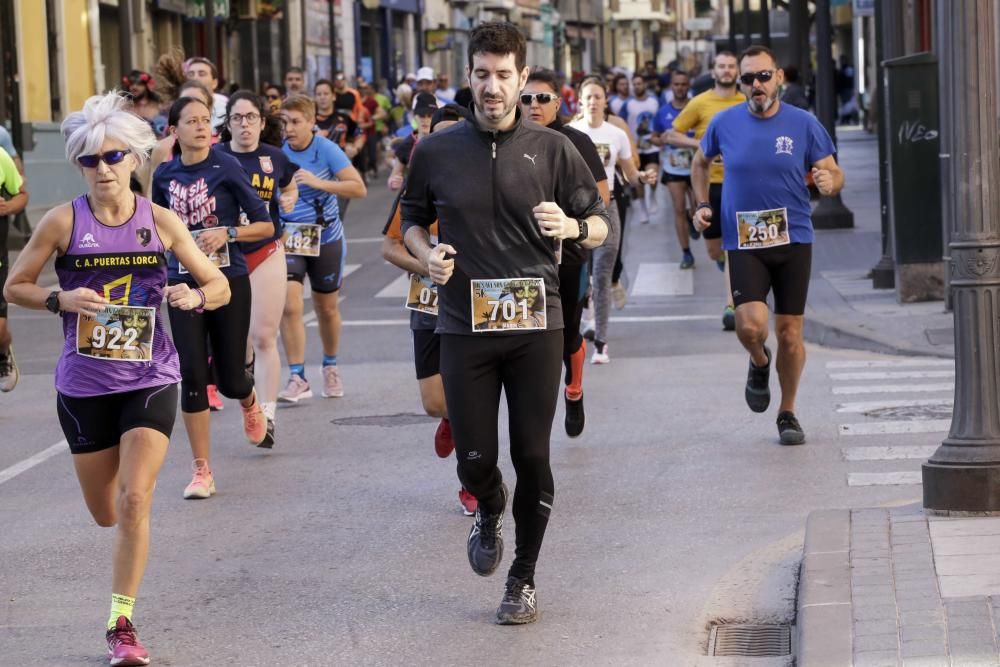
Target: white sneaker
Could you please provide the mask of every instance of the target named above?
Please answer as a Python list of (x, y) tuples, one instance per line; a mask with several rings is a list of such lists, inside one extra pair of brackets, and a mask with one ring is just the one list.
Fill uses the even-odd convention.
[(610, 362), (609, 350), (609, 346), (606, 342), (603, 346), (599, 347), (596, 344), (591, 360), (591, 364), (606, 364)]
[(323, 378), (323, 385), (322, 396), (325, 398), (338, 397), (344, 397), (344, 388), (336, 365), (329, 365), (322, 368)]
[(300, 400), (314, 397), (309, 384), (305, 379), (293, 373), (289, 379), (285, 389), (280, 392), (278, 396), (278, 402), (289, 403), (296, 403)]
[(0, 355), (0, 392), (9, 392), (13, 390), (17, 384), (19, 379), (19, 370), (16, 361), (12, 345), (8, 347), (8, 351), (6, 355)]

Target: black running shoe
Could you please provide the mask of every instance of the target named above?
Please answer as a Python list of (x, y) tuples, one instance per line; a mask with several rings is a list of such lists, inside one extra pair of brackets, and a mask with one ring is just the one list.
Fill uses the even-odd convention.
[(267, 419), (266, 432), (264, 438), (257, 446), (260, 448), (264, 448), (269, 449), (273, 448), (275, 440), (275, 422), (269, 418)]
[(582, 395), (578, 400), (571, 400), (565, 396), (566, 409), (565, 422), (565, 428), (566, 432), (569, 437), (577, 437), (583, 432), (585, 423), (585, 415)]
[(803, 430), (793, 412), (789, 411), (782, 411), (777, 418), (777, 425), (780, 441), (782, 445), (798, 445), (805, 443), (805, 436)]
[(537, 620), (538, 616), (536, 601), (536, 590), (534, 586), (516, 577), (508, 577), (504, 596), (496, 613), (496, 623), (502, 625), (517, 625), (531, 623)]
[(489, 576), (498, 568), (503, 556), (502, 522), (508, 496), (506, 485), (502, 484), (501, 493), (504, 508), (497, 514), (491, 514), (484, 511), (482, 502), (478, 505), (475, 516), (475, 521), (470, 531), (467, 543), (467, 553), (470, 565), (475, 573), (481, 576)]
[(745, 396), (746, 401), (751, 410), (758, 413), (766, 411), (770, 403), (769, 374), (772, 356), (768, 347), (764, 345), (764, 351), (769, 362), (763, 367), (756, 367), (751, 360), (749, 364), (748, 378), (746, 383)]

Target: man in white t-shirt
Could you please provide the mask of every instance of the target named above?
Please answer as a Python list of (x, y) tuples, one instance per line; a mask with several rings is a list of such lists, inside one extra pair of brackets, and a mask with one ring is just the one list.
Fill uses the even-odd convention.
[[(624, 104), (621, 111), (637, 144), (640, 162), (640, 170), (645, 170), (651, 166), (658, 174), (660, 148), (652, 142), (654, 120), (661, 105), (656, 96), (649, 93), (646, 81), (642, 76), (637, 74), (632, 79), (634, 94)], [(639, 196), (635, 202), (639, 219), (643, 222), (648, 222), (651, 216), (656, 215), (655, 185), (648, 187), (639, 187)]]

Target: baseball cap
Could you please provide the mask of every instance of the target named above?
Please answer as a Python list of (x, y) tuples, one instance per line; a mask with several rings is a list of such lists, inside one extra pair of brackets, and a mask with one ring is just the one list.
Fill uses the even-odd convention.
[(430, 67), (422, 67), (417, 70), (416, 77), (417, 81), (435, 81), (434, 70)]
[(428, 93), (420, 93), (414, 98), (413, 109), (415, 114), (420, 115), (431, 115), (437, 110), (438, 106), (436, 97), (432, 94)]
[(469, 118), (470, 114), (468, 109), (465, 109), (455, 104), (449, 104), (440, 108), (435, 111), (431, 121), (431, 129), (432, 133), (437, 124), (442, 121), (457, 121)]

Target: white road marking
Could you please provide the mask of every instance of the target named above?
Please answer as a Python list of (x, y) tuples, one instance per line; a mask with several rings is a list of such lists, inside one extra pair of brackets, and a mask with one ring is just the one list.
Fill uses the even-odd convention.
[(402, 274), (386, 286), (376, 294), (376, 298), (386, 298), (405, 299), (409, 293), (410, 277), (406, 274)]
[(903, 446), (882, 446), (854, 447), (842, 448), (842, 454), (845, 461), (868, 461), (910, 459), (928, 459), (937, 449), (939, 445), (905, 445)]
[(355, 243), (382, 243), (385, 237), (379, 236), (376, 237), (365, 237), (355, 238), (347, 237), (347, 244), (349, 245)]
[(949, 430), (951, 423), (951, 419), (928, 419), (924, 420), (886, 421), (851, 424), (841, 424), (838, 429), (840, 435), (848, 436), (881, 435), (915, 433), (926, 433), (945, 432)]
[(929, 370), (927, 371), (870, 371), (835, 373), (830, 373), (829, 376), (832, 380), (839, 381), (882, 380), (914, 379), (948, 378), (956, 376), (954, 370)]
[[(370, 320), (342, 321), (342, 326), (356, 326), (360, 327), (379, 326), (388, 326), (409, 325), (410, 321), (409, 319), (394, 319), (392, 320)], [(305, 325), (309, 327), (318, 327), (318, 323), (315, 321), (311, 321)]]
[(841, 413), (865, 413), (871, 411), (889, 408), (935, 406), (948, 407), (953, 406), (953, 398), (941, 398), (939, 399), (906, 399), (875, 401), (855, 402), (851, 402), (839, 404), (836, 410)]
[(954, 390), (954, 383), (936, 383), (934, 384), (916, 384), (882, 385), (840, 386), (836, 386), (832, 387), (832, 394), (842, 395), (875, 393), (893, 393), (916, 392), (950, 392)]
[(916, 367), (936, 367), (941, 366), (954, 367), (954, 361), (949, 359), (925, 358), (921, 359), (908, 358), (904, 359), (878, 360), (829, 361), (824, 365), (828, 369), (873, 368)]
[[(363, 266), (360, 264), (344, 264), (343, 277), (344, 279)], [(312, 290), (303, 290), (303, 297), (305, 301), (311, 299)], [(347, 297), (341, 297), (337, 302), (343, 302)]]
[(670, 263), (641, 262), (631, 292), (631, 296), (687, 296), (694, 294), (693, 270), (681, 270), (676, 264)]
[(34, 467), (63, 451), (68, 451), (68, 445), (65, 439), (32, 456), (1, 471), (0, 472), (0, 484), (1, 484)]
[(922, 484), (922, 471), (907, 471), (905, 472), (869, 473), (849, 473), (847, 477), (848, 486), (856, 487), (863, 486), (904, 485), (918, 485)]
[(662, 316), (614, 316), (610, 317), (610, 322), (627, 323), (642, 323), (665, 322), (695, 321), (714, 320), (718, 319), (719, 315), (664, 315)]

